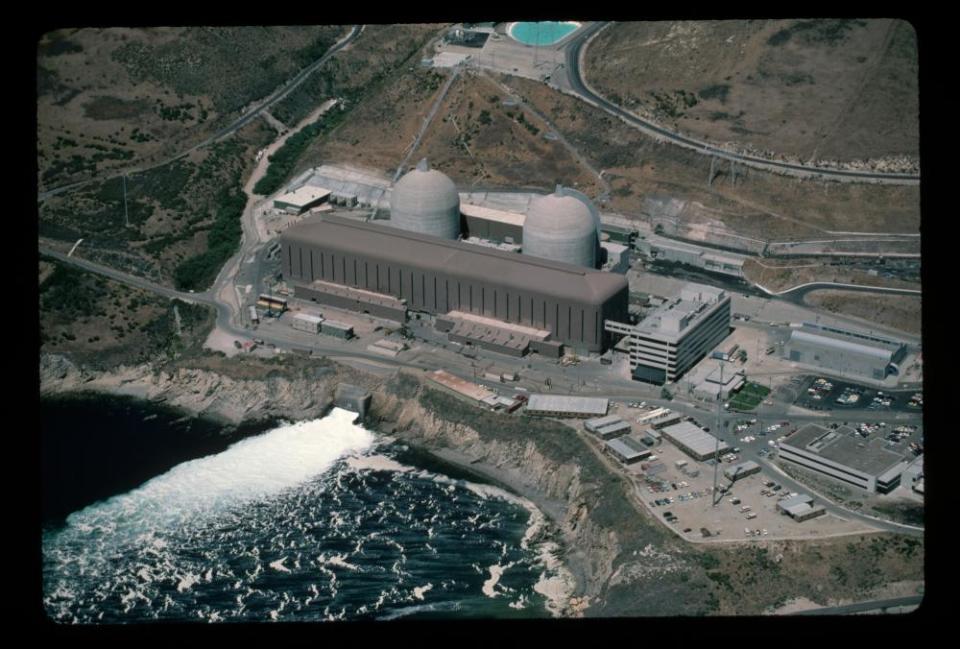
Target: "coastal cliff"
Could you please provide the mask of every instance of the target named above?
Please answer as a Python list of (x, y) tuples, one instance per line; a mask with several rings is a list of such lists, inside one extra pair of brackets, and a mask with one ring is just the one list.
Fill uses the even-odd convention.
[[(107, 372), (82, 368), (63, 355), (45, 355), (40, 358), (41, 395), (89, 391), (127, 395), (166, 403), (193, 413), (236, 423), (273, 417), (295, 420), (321, 417), (330, 409), (338, 383), (349, 382), (370, 390), (374, 398), (366, 425), (503, 485), (534, 504), (547, 517), (532, 540), (555, 550), (545, 559), (548, 566), (560, 560), (559, 577), (537, 588), (555, 602), (553, 613), (563, 616), (625, 614), (634, 607), (619, 597), (609, 598), (610, 590), (633, 584), (638, 577), (661, 576), (677, 569), (675, 557), (661, 553), (659, 567), (639, 551), (671, 541), (650, 521), (643, 521), (644, 543), (636, 536), (637, 527), (619, 520), (623, 502), (622, 485), (590, 453), (570, 428), (557, 422), (513, 417), (486, 412), (451, 396), (426, 387), (417, 375), (402, 373), (386, 381), (339, 364), (287, 357), (281, 365), (253, 358), (239, 363), (215, 357), (192, 360), (188, 363), (149, 364), (119, 367)], [(678, 608), (659, 604), (649, 614), (673, 614)], [(632, 519), (639, 515), (628, 507)]]
[(558, 616), (663, 616), (721, 614), (759, 614), (775, 610), (795, 597), (827, 607), (886, 595), (889, 583), (923, 583), (923, 541), (887, 533), (807, 541), (786, 540), (741, 544), (697, 546), (681, 541), (646, 511), (626, 477), (608, 465), (578, 429), (555, 420), (490, 412), (434, 387), (417, 372), (400, 371), (386, 380), (328, 360), (287, 355), (273, 358), (203, 354), (172, 361), (102, 371), (85, 369), (62, 355), (40, 356), (41, 395), (82, 392), (121, 394), (159, 401), (192, 413), (236, 423), (276, 418), (296, 421), (324, 416), (332, 405), (337, 386), (346, 382), (370, 392), (373, 398), (364, 426), (422, 449), (502, 486), (537, 506), (535, 516), (546, 516), (530, 540), (549, 550), (543, 561), (559, 575), (536, 587), (552, 603), (547, 607)]

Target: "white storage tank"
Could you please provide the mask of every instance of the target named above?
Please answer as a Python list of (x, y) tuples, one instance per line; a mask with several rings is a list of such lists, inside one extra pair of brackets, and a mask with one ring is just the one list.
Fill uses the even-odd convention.
[(553, 194), (536, 198), (531, 202), (523, 227), (523, 254), (593, 268), (598, 267), (600, 224), (599, 213), (588, 197), (578, 191), (558, 185)]
[(460, 199), (456, 187), (450, 178), (437, 170), (430, 169), (425, 157), (418, 163), (417, 167), (406, 174), (397, 182), (391, 193), (390, 202), (390, 225), (401, 229), (453, 240), (458, 239), (460, 234)]

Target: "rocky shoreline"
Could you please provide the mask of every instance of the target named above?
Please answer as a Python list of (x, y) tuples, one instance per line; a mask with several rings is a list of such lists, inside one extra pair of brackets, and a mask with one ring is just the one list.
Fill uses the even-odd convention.
[[(374, 403), (367, 419), (367, 426), (478, 475), (533, 504), (544, 517), (529, 540), (546, 548), (542, 558), (549, 571), (558, 575), (537, 585), (537, 590), (548, 598), (550, 612), (559, 617), (582, 617), (592, 600), (600, 594), (611, 573), (611, 563), (618, 550), (607, 535), (589, 525), (578, 468), (574, 463), (558, 464), (540, 455), (534, 445), (484, 443), (473, 429), (448, 422), (435, 413), (425, 410), (416, 399), (404, 399), (392, 393), (382, 384), (372, 389)], [(62, 355), (42, 355), (41, 360), (41, 395), (92, 392), (125, 395), (167, 404), (192, 413), (235, 424), (274, 417), (295, 420), (323, 417), (332, 405), (335, 386), (346, 378), (356, 381), (356, 371), (339, 366), (318, 379), (279, 375), (240, 380), (212, 370), (192, 368), (161, 369), (150, 365), (121, 367), (109, 372), (91, 371), (78, 366)], [(593, 547), (594, 552), (582, 552), (582, 547)]]

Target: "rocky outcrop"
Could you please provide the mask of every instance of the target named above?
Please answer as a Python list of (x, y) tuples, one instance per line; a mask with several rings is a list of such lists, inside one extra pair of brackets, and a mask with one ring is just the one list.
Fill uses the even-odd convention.
[(333, 392), (338, 381), (338, 373), (334, 372), (322, 378), (291, 378), (279, 372), (255, 379), (234, 379), (217, 372), (202, 369), (178, 368), (168, 370), (158, 369), (150, 365), (122, 366), (108, 372), (93, 372), (78, 366), (62, 355), (42, 355), (40, 364), (41, 394), (88, 391), (127, 395), (166, 403), (194, 413), (237, 423), (244, 421), (277, 417), (295, 420), (308, 419), (323, 415), (333, 401)]
[(575, 461), (559, 463), (543, 455), (532, 441), (520, 439), (508, 441), (486, 439), (476, 430), (468, 426), (447, 421), (439, 414), (425, 409), (416, 398), (402, 398), (380, 391), (374, 395), (373, 414), (390, 427), (395, 437), (429, 450), (454, 449), (467, 463), (480, 463), (487, 471), (482, 471), (508, 485), (532, 502), (549, 517), (550, 523), (542, 530), (546, 536), (556, 536), (564, 549), (563, 562), (572, 573), (575, 582), (559, 614), (567, 616), (579, 616), (602, 593), (613, 570), (613, 562), (621, 552), (616, 532), (597, 525), (588, 514), (595, 486), (581, 481), (581, 468)]

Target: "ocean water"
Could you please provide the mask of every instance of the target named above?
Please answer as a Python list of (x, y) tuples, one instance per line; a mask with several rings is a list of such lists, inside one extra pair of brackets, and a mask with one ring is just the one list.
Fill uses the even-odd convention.
[[(543, 517), (529, 503), (495, 487), (456, 477), (457, 471), (352, 423), (356, 414), (336, 408), (322, 420), (278, 424), (215, 452), (179, 463), (135, 487), (91, 503), (65, 517), (47, 516), (42, 536), (44, 608), (52, 620), (68, 623), (118, 623), (159, 620), (180, 621), (303, 621), (401, 618), (546, 617), (548, 603), (537, 587), (555, 576), (550, 546), (530, 542)], [(44, 437), (62, 436), (65, 431), (47, 429)]]

